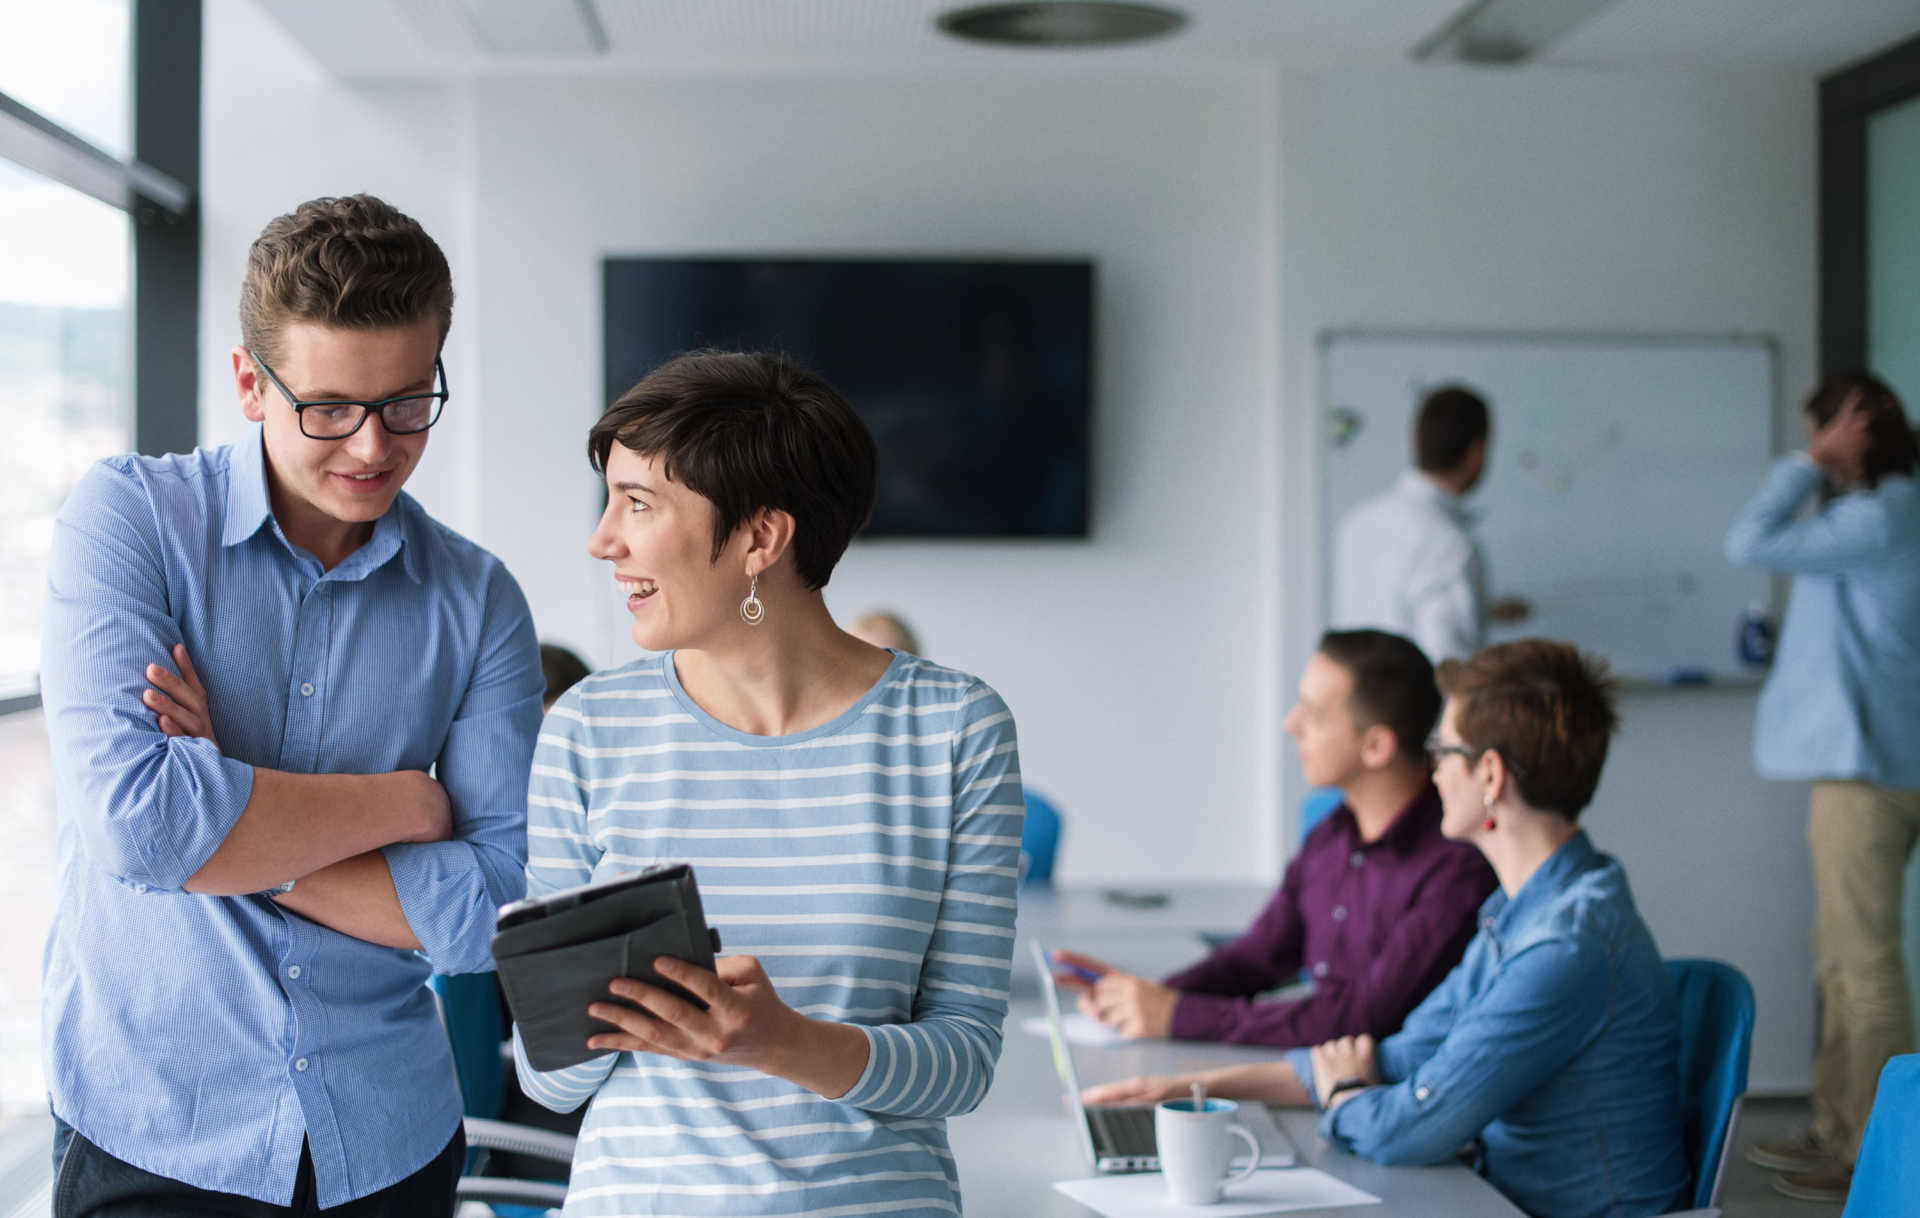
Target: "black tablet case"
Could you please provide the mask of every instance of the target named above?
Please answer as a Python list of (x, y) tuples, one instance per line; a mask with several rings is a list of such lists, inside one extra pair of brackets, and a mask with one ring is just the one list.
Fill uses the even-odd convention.
[(507, 913), (491, 942), (501, 984), (531, 1065), (544, 1072), (590, 1060), (607, 1052), (586, 1048), (589, 1036), (618, 1029), (587, 1014), (592, 1002), (623, 1002), (607, 989), (613, 978), (630, 977), (660, 987), (704, 1008), (704, 1002), (656, 973), (651, 964), (658, 956), (670, 956), (712, 970), (720, 939), (706, 925), (691, 866), (670, 864), (549, 897), (563, 906), (534, 918)]

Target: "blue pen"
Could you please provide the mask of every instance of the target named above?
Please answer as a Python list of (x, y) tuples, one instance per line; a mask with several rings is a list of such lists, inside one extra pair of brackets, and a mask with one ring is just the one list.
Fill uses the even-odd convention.
[(1052, 959), (1056, 967), (1089, 984), (1095, 984), (1101, 979), (1102, 974), (1088, 968), (1062, 960), (1056, 954)]

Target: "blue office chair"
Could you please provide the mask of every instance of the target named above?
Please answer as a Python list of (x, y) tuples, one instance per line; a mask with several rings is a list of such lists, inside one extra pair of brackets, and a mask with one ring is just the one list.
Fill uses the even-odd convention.
[(1883, 1068), (1853, 1176), (1843, 1218), (1877, 1218), (1882, 1215), (1910, 1214), (1920, 1194), (1920, 1053), (1891, 1057)]
[(1746, 1090), (1756, 1003), (1748, 979), (1735, 967), (1716, 960), (1676, 958), (1665, 962), (1676, 997), (1680, 1020), (1679, 1074), (1684, 1146), (1693, 1177), (1692, 1205), (1698, 1209), (1717, 1206), (1723, 1179), (1727, 1143)]
[(1341, 805), (1345, 796), (1338, 787), (1316, 787), (1309, 791), (1302, 801), (1300, 807), (1296, 850), (1303, 846), (1307, 838), (1315, 827)]
[[(567, 1135), (501, 1120), (507, 1097), (507, 1060), (503, 1053), (507, 1032), (495, 973), (432, 976), (429, 983), (440, 1002), (443, 1023), (447, 1029), (462, 1095), (468, 1158), (456, 1194), (459, 1200), (488, 1204), (499, 1218), (538, 1218), (563, 1204), (575, 1139)], [(491, 1174), (501, 1153), (522, 1156), (552, 1168), (552, 1179), (527, 1179)]]
[(1026, 885), (1046, 885), (1050, 883), (1062, 827), (1061, 815), (1051, 802), (1027, 788), (1025, 795), (1025, 817), (1022, 830), (1021, 859), (1024, 868), (1022, 883)]

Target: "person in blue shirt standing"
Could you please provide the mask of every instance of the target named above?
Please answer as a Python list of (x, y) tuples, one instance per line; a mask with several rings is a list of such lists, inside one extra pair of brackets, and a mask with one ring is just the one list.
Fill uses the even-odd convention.
[(1807, 450), (1781, 458), (1731, 527), (1724, 546), (1731, 561), (1794, 576), (1781, 642), (1757, 709), (1754, 754), (1762, 777), (1812, 783), (1808, 832), (1815, 892), (1814, 952), (1822, 1005), (1809, 1130), (1748, 1148), (1749, 1160), (1782, 1173), (1774, 1187), (1792, 1197), (1822, 1201), (1844, 1200), (1883, 1064), (1890, 1056), (1914, 1051), (1913, 1013), (1902, 947), (1903, 876), (1920, 834), (1920, 490), (1914, 477), (1920, 454), (1901, 403), (1885, 384), (1868, 374), (1830, 376), (1811, 393), (1805, 407)]
[[(1286, 1054), (1284, 1062), (1236, 1067), (1201, 1076), (1215, 1095), (1319, 1106), (1322, 1135), (1339, 1148), (1388, 1164), (1441, 1163), (1467, 1150), (1488, 1180), (1533, 1218), (1637, 1218), (1678, 1208), (1690, 1186), (1680, 1115), (1677, 1005), (1660, 953), (1637, 910), (1621, 864), (1595, 848), (1578, 820), (1597, 787), (1617, 718), (1614, 690), (1603, 665), (1564, 642), (1528, 639), (1486, 648), (1465, 661), (1446, 661), (1435, 674), (1448, 700), (1430, 745), (1446, 837), (1475, 845), (1490, 863), (1501, 885), (1480, 908), (1480, 930), (1458, 965), (1390, 1038), (1346, 1037)], [(1191, 1078), (1138, 1080), (1088, 1092), (1089, 1102), (1134, 1102), (1183, 1094)]]
[(450, 1215), (463, 1157), (460, 1095), (427, 974), (486, 970), (495, 909), (524, 891), (525, 790), (543, 689), (537, 646), (524, 596), (497, 559), (435, 522), (403, 491), (448, 395), (439, 354), (451, 321), (452, 278), (440, 249), (416, 222), (374, 197), (313, 200), (270, 223), (250, 249), (232, 365), (241, 410), (255, 426), (236, 444), (163, 457), (117, 456), (90, 469), (59, 514), (51, 557), (41, 683), (57, 778), (59, 901), (45, 953), (44, 1050), (55, 1127), (55, 1215)]

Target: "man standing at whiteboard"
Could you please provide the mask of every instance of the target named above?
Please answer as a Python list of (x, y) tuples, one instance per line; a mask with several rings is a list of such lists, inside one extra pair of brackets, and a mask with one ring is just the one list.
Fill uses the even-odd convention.
[(1416, 467), (1403, 473), (1392, 490), (1355, 508), (1340, 524), (1336, 539), (1332, 627), (1337, 629), (1376, 628), (1411, 637), (1435, 664), (1447, 659), (1465, 659), (1485, 645), (1488, 622), (1516, 623), (1530, 616), (1530, 605), (1516, 597), (1489, 601), (1486, 591), (1486, 564), (1473, 531), (1474, 518), (1463, 500), (1482, 479), (1490, 436), (1490, 413), (1484, 400), (1471, 389), (1453, 383), (1433, 390), (1422, 400), (1415, 417), (1411, 440)]

